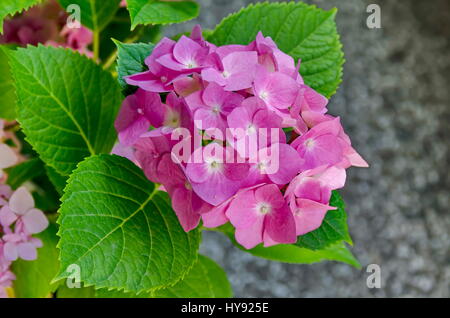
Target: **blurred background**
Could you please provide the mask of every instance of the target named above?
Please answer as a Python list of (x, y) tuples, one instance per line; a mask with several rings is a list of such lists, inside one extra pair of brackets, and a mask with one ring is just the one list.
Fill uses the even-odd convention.
[[(227, 238), (217, 233), (204, 233), (202, 253), (211, 257), (224, 267), (230, 278), (236, 297), (450, 297), (450, 172), (450, 0), (419, 1), (407, 0), (398, 1), (326, 0), (306, 1), (325, 9), (338, 7), (337, 24), (343, 42), (346, 61), (344, 68), (344, 80), (337, 94), (330, 100), (329, 109), (331, 114), (341, 116), (345, 128), (357, 150), (372, 166), (368, 169), (349, 169), (347, 184), (343, 193), (347, 208), (350, 230), (355, 244), (352, 250), (363, 266), (361, 271), (344, 264), (331, 262), (309, 265), (282, 264), (256, 258), (233, 247)], [(205, 28), (213, 28), (222, 18), (256, 0), (198, 0), (203, 8), (198, 19), (167, 29), (170, 35), (185, 31), (198, 23)], [(366, 266), (373, 263), (381, 266), (382, 285), (380, 289), (369, 289), (366, 285)], [(381, 29), (370, 29), (366, 26), (367, 6), (376, 2), (381, 8)]]

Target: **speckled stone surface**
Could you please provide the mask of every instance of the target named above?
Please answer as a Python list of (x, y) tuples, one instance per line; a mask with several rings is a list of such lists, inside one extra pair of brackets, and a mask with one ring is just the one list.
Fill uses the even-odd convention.
[[(236, 297), (450, 297), (450, 273), (450, 172), (450, 4), (449, 0), (409, 1), (320, 0), (305, 1), (326, 9), (336, 6), (339, 10), (337, 20), (347, 61), (344, 68), (344, 80), (338, 92), (330, 101), (329, 109), (332, 114), (342, 116), (342, 121), (356, 148), (371, 164), (370, 169), (349, 169), (347, 185), (343, 193), (346, 202), (351, 233), (355, 243), (353, 250), (365, 268), (360, 271), (347, 265), (329, 262), (312, 265), (289, 265), (259, 259), (234, 248), (226, 238), (216, 233), (205, 233), (201, 251), (226, 268)], [(254, 1), (242, 0), (198, 0), (202, 5), (202, 15), (196, 20), (168, 30), (173, 33), (191, 28), (196, 22), (207, 28), (212, 28), (223, 17)], [(369, 3), (378, 3), (382, 11), (382, 29), (368, 29), (365, 24), (367, 16), (366, 8)], [(366, 287), (366, 265), (373, 263), (381, 265), (382, 289), (370, 289)]]

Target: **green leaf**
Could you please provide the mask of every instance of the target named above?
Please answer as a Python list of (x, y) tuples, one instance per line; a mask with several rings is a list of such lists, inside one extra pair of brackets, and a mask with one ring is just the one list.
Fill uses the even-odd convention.
[(164, 24), (179, 23), (193, 19), (199, 15), (200, 7), (195, 1), (169, 1), (147, 0), (127, 0), (127, 7), (130, 13), (132, 24), (132, 30), (139, 24), (147, 25), (152, 24)]
[(32, 179), (45, 173), (44, 166), (41, 160), (37, 158), (33, 158), (13, 167), (6, 170), (8, 177), (7, 182), (14, 190), (21, 186), (25, 182)]
[(69, 179), (62, 201), (58, 222), (60, 226), (59, 235), (61, 239), (59, 244), (62, 269), (57, 279), (66, 277), (66, 268), (73, 263), (81, 267), (81, 280), (88, 286), (93, 285), (97, 288), (117, 289), (132, 292), (146, 291), (173, 285), (187, 273), (196, 261), (200, 238), (198, 230), (185, 233), (171, 207), (167, 193), (158, 191), (155, 185), (147, 180), (141, 169), (125, 158), (113, 155), (100, 155), (91, 157), (81, 163)]
[(258, 32), (262, 31), (265, 36), (270, 36), (278, 45), (281, 50), (295, 58), (302, 60), (300, 72), (307, 84), (328, 98), (335, 94), (342, 77), (342, 66), (344, 62), (342, 48), (334, 19), (337, 11), (336, 9), (326, 11), (300, 2), (278, 3), (269, 3), (265, 2), (249, 6), (236, 13), (229, 16), (222, 21), (207, 39), (216, 45), (235, 44), (247, 44), (254, 40)]
[(49, 179), (53, 185), (58, 194), (61, 196), (64, 194), (64, 189), (67, 183), (67, 179), (69, 178), (60, 174), (53, 168), (49, 166), (45, 166), (46, 172)]
[(8, 63), (8, 52), (10, 52), (9, 47), (4, 45), (0, 45), (0, 74), (2, 74), (0, 78), (0, 96), (2, 96), (0, 103), (0, 118), (10, 120), (14, 120), (16, 116), (16, 113), (15, 109), (16, 105), (16, 100), (15, 91), (11, 74), (10, 67)]
[(231, 286), (223, 269), (212, 260), (202, 255), (199, 255), (199, 259), (190, 272), (186, 276), (186, 277), (174, 286), (165, 289), (157, 290), (152, 297), (163, 298), (230, 298), (233, 296)]
[(147, 57), (153, 52), (154, 45), (150, 43), (149, 44), (141, 43), (128, 44), (113, 40), (117, 47), (118, 51), (118, 55), (117, 70), (118, 74), (119, 82), (122, 88), (126, 88), (127, 84), (123, 78), (130, 75), (142, 72), (145, 70), (144, 62)]
[(258, 257), (266, 259), (285, 263), (302, 264), (310, 264), (328, 260), (333, 261), (338, 261), (346, 263), (355, 267), (360, 268), (360, 265), (358, 261), (347, 248), (344, 242), (338, 242), (319, 250), (313, 250), (297, 246), (293, 244), (281, 244), (269, 247), (265, 247), (261, 244), (252, 249), (247, 249), (241, 246), (236, 240), (234, 236), (234, 228), (229, 224), (227, 224), (216, 229), (216, 230), (225, 234), (236, 247), (243, 251)]
[(18, 119), (27, 137), (27, 140), (39, 154), (41, 159), (63, 176), (69, 175), (79, 162), (90, 155), (101, 153), (109, 153), (116, 139), (114, 123), (122, 98), (119, 86), (110, 74), (86, 57), (70, 50), (43, 46), (31, 47), (24, 49), (20, 48), (12, 54), (11, 64), (18, 97)]
[(355, 267), (360, 268), (360, 264), (357, 260), (347, 248), (343, 242), (339, 242), (320, 250), (311, 250), (306, 248), (302, 248), (295, 245), (278, 245), (270, 247), (264, 247), (260, 245), (250, 250), (241, 249), (255, 256), (267, 259), (286, 263), (309, 264), (327, 260), (344, 262)]
[(119, 7), (120, 0), (59, 0), (61, 6), (67, 9), (69, 5), (74, 4), (80, 6), (81, 19), (81, 23), (85, 26), (92, 30), (96, 31), (100, 31), (104, 29), (107, 24), (111, 21)]
[(151, 298), (151, 293), (149, 292), (145, 292), (137, 294), (136, 293), (126, 292), (114, 290), (107, 290), (106, 288), (102, 288), (95, 291), (95, 297), (98, 298)]
[(35, 236), (41, 239), (44, 246), (38, 249), (38, 258), (33, 261), (25, 261), (20, 259), (14, 262), (12, 269), (16, 276), (13, 287), (14, 287), (16, 297), (21, 298), (43, 298), (47, 297), (56, 290), (58, 284), (52, 284), (51, 282), (53, 278), (57, 273), (59, 269), (58, 252), (56, 248), (57, 240), (58, 239), (56, 233), (57, 229), (55, 224), (50, 224), (46, 230)]
[(58, 289), (56, 292), (56, 297), (59, 298), (95, 298), (96, 296), (96, 292), (94, 288), (92, 287), (85, 287), (81, 286), (80, 288), (69, 288), (64, 282)]
[(9, 15), (14, 15), (23, 11), (33, 6), (38, 4), (44, 0), (2, 0), (2, 2), (0, 6), (0, 34), (4, 33), (3, 32), (3, 20)]
[(322, 249), (336, 242), (344, 241), (350, 244), (353, 244), (348, 230), (347, 219), (347, 215), (345, 212), (345, 205), (343, 199), (337, 191), (333, 191), (330, 201), (331, 206), (337, 207), (337, 209), (328, 211), (320, 227), (313, 231), (299, 237), (296, 246), (305, 247), (314, 250)]

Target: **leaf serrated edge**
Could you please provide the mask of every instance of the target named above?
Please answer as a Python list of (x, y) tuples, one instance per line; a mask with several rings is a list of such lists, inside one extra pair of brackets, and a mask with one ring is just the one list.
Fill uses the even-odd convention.
[[(233, 12), (229, 14), (216, 25), (211, 33), (206, 37), (209, 42), (215, 35), (217, 30), (234, 18), (237, 19), (243, 14), (254, 9), (258, 9), (270, 6), (281, 8), (289, 6), (300, 6), (307, 9), (312, 10), (319, 10), (331, 13), (326, 19), (332, 18), (335, 22), (335, 17), (338, 11), (339, 10), (335, 7), (329, 10), (325, 10), (320, 8), (313, 4), (308, 4), (301, 2), (296, 2), (292, 1), (288, 2), (275, 2), (263, 1), (265, 2), (252, 3), (236, 12)], [(343, 80), (343, 66), (346, 61), (344, 57), (343, 46), (339, 32), (335, 32), (337, 33), (336, 40), (338, 44), (339, 56), (339, 62), (338, 66), (339, 70), (337, 75), (336, 88), (331, 92), (327, 92), (327, 98), (331, 98), (337, 91), (341, 84)], [(337, 24), (336, 27), (337, 30)]]
[[(183, 2), (189, 2), (193, 3), (196, 7), (196, 13), (194, 17), (183, 20), (176, 22), (168, 22), (154, 24), (157, 25), (166, 25), (164, 26), (171, 25), (186, 22), (191, 20), (198, 16), (200, 12), (200, 6), (196, 1), (190, 0), (186, 0)], [(134, 18), (131, 17), (131, 13), (127, 4), (127, 10), (128, 10), (130, 14), (131, 24), (131, 31), (135, 31), (133, 30), (139, 25), (153, 25), (152, 23), (136, 23), (134, 22)], [(140, 12), (142, 9), (138, 11)], [(135, 18), (137, 16), (136, 14)]]
[(13, 16), (17, 14), (27, 10), (37, 5), (41, 4), (44, 0), (35, 0), (35, 2), (30, 5), (23, 8), (21, 8), (13, 12), (11, 12), (2, 17), (1, 15), (0, 18), (0, 35), (4, 34), (3, 33), (3, 27), (4, 19), (9, 16)]
[[(197, 262), (199, 253), (196, 252), (189, 267), (188, 265), (183, 274), (175, 281), (165, 285), (155, 286), (154, 288), (137, 291), (128, 290), (127, 288), (113, 287), (98, 287), (93, 284), (82, 281), (84, 287), (93, 287), (95, 291), (101, 289), (105, 289), (109, 291), (114, 291), (134, 294), (138, 295), (142, 293), (148, 293), (152, 294), (158, 290), (172, 287), (184, 279), (189, 272), (190, 272)], [(107, 158), (114, 157), (121, 157), (116, 155), (99, 154), (97, 155), (93, 155), (78, 163), (76, 168), (75, 168), (70, 176), (64, 189), (64, 195), (60, 198), (61, 204), (68, 196), (72, 185), (71, 181), (75, 178), (76, 171), (82, 168), (83, 165), (96, 158), (107, 157)], [(53, 284), (67, 278), (67, 268), (62, 268), (61, 252), (58, 252), (58, 260), (60, 264), (60, 271), (51, 282)], [(58, 210), (59, 215), (56, 221), (58, 228), (57, 235), (59, 238), (56, 248), (60, 251), (61, 238), (61, 228), (60, 211)], [(198, 228), (195, 230), (197, 235), (196, 235), (200, 245), (202, 237), (201, 232)], [(159, 192), (155, 184), (155, 188), (152, 194), (155, 195)], [(192, 239), (189, 239), (189, 246), (192, 247), (191, 243)]]
[[(113, 76), (112, 73), (104, 71), (101, 66), (95, 63), (95, 62), (79, 52), (71, 49), (70, 48), (46, 46), (39, 43), (38, 46), (33, 46), (29, 44), (24, 48), (16, 48), (18, 49), (8, 53), (7, 54), (7, 50), (1, 48), (5, 54), (9, 56), (8, 63), (11, 69), (11, 75), (13, 79), (13, 84), (18, 108), (19, 108), (22, 103), (17, 92), (17, 82), (15, 74), (12, 70), (13, 66), (13, 59), (17, 61), (16, 52), (24, 52), (33, 50), (36, 51), (43, 49), (44, 50), (64, 51), (78, 58), (82, 58), (89, 62), (103, 74), (110, 77), (110, 78), (115, 84), (116, 80)], [(79, 164), (89, 157), (86, 157), (78, 163), (71, 173), (67, 174), (61, 171), (56, 167), (54, 163), (43, 162), (48, 166), (52, 167), (54, 169), (60, 174), (65, 177), (69, 176), (77, 169)], [(16, 120), (17, 120), (22, 128), (24, 132), (25, 136), (25, 140), (30, 144), (33, 150), (37, 153), (39, 153), (31, 141), (29, 140), (28, 135), (21, 122), (18, 115)], [(89, 149), (91, 156), (96, 155), (94, 148), (93, 150)], [(17, 109), (17, 115), (18, 114), (20, 109)], [(21, 63), (18, 64), (22, 65)]]

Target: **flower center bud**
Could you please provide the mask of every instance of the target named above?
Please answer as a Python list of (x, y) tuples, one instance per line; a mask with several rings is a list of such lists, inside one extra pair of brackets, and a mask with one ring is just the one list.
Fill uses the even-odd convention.
[(260, 98), (265, 101), (268, 97), (268, 95), (269, 95), (267, 91), (261, 91), (259, 95)]
[(307, 139), (305, 142), (305, 147), (309, 149), (313, 148), (315, 145), (315, 141), (312, 139)]
[(264, 202), (258, 204), (257, 210), (260, 214), (265, 215), (271, 212), (271, 208), (272, 209), (270, 205), (266, 203), (262, 203)]

